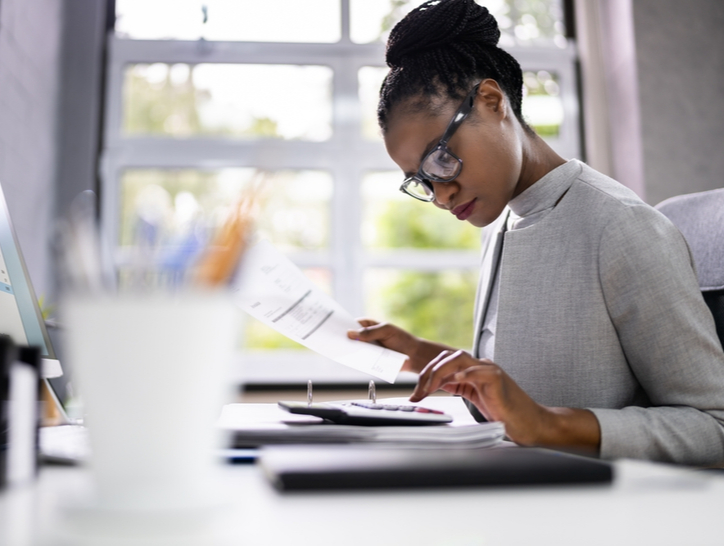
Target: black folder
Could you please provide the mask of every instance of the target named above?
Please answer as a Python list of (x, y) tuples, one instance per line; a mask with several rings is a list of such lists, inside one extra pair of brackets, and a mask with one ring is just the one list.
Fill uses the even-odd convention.
[(347, 446), (284, 446), (263, 449), (260, 460), (261, 467), (272, 484), (281, 491), (459, 487), (484, 486), (516, 486), (610, 483), (613, 477), (612, 464), (600, 460), (539, 448), (501, 447), (478, 449), (402, 449)]

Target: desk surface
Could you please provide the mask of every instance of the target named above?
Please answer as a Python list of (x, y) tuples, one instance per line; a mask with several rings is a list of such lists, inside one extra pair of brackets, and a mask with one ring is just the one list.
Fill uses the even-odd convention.
[[(560, 545), (693, 545), (724, 544), (724, 476), (635, 461), (616, 462), (616, 478), (613, 486), (497, 489), (476, 488), (451, 490), (344, 493), (280, 494), (271, 488), (255, 465), (226, 466), (222, 470), (227, 505), (212, 527), (216, 539), (203, 540), (203, 544), (300, 545), (479, 545), (555, 544)], [(85, 543), (77, 538), (68, 539), (64, 507), (87, 498), (91, 488), (90, 473), (84, 468), (44, 467), (36, 485), (0, 493), (0, 544), (9, 546), (75, 544)], [(200, 544), (192, 540), (167, 544)], [(94, 539), (87, 544), (102, 544)]]

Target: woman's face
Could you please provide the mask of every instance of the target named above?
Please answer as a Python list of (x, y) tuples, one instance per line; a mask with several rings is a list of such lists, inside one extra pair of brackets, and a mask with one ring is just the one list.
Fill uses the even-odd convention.
[[(440, 208), (448, 210), (461, 221), (467, 221), (480, 228), (491, 223), (499, 216), (509, 201), (524, 190), (529, 184), (521, 182), (523, 137), (521, 128), (507, 102), (505, 96), (495, 81), (486, 79), (481, 84), (474, 101), (473, 109), (457, 130), (448, 143), (448, 148), (463, 161), (462, 170), (456, 179), (448, 183), (431, 182), (434, 188), (435, 197), (434, 204)], [(408, 177), (416, 173), (424, 156), (436, 145), (461, 104), (448, 100), (433, 114), (406, 109), (404, 104), (397, 106), (392, 112), (384, 138), (386, 147), (390, 156)]]

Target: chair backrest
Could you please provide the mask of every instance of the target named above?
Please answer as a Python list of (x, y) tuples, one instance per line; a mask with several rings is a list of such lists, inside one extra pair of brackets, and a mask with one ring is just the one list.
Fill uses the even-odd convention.
[(680, 230), (690, 246), (696, 265), (699, 283), (704, 298), (714, 317), (718, 335), (724, 346), (724, 188), (673, 197), (658, 204), (656, 208), (671, 220)]

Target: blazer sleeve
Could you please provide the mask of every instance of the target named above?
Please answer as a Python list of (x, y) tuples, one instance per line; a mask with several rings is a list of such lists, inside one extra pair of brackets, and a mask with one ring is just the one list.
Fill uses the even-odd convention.
[(679, 231), (661, 214), (647, 206), (631, 206), (622, 210), (609, 221), (602, 234), (599, 257), (600, 280), (607, 308), (632, 371), (651, 401), (651, 407), (627, 407), (620, 409), (591, 409), (601, 425), (601, 456), (605, 458), (630, 457), (698, 465), (709, 465), (724, 461), (724, 356), (711, 313), (702, 298), (688, 246)]

